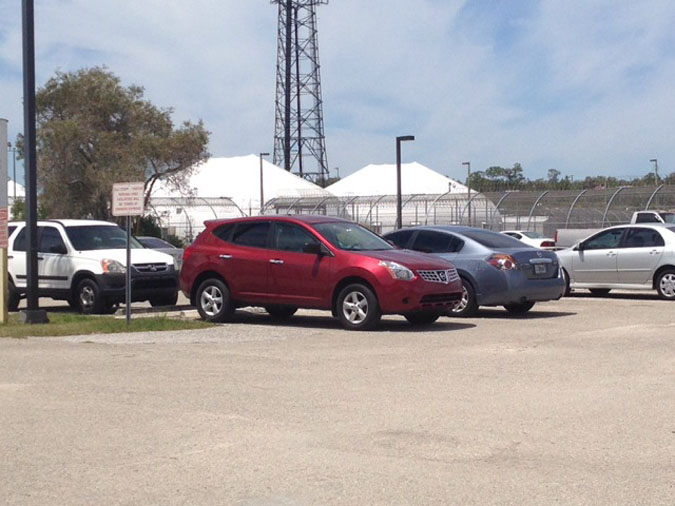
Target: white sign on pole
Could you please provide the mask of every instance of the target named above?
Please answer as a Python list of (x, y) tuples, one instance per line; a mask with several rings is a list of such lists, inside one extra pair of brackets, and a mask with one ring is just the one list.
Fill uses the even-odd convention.
[(144, 182), (128, 182), (126, 183), (117, 183), (113, 184), (112, 204), (112, 216), (141, 216), (144, 212)]

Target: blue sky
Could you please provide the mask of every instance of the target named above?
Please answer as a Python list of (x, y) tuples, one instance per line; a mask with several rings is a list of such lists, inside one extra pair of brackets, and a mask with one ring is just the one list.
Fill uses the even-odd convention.
[[(593, 174), (636, 177), (651, 170), (650, 158), (658, 158), (662, 175), (675, 171), (674, 101), (675, 65), (675, 3), (668, 0), (625, 1), (621, 0), (474, 0), (334, 0), (319, 8), (319, 38), (328, 162), (344, 176), (370, 163), (393, 163), (395, 135), (415, 134), (417, 140), (404, 146), (404, 161), (417, 161), (451, 177), (464, 179), (463, 161), (471, 161), (473, 170), (522, 163), (527, 178), (543, 177), (551, 167), (578, 178)], [(36, 0), (37, 75), (40, 86), (58, 70), (66, 71), (102, 64), (121, 77), (124, 83), (144, 85), (147, 98), (162, 107), (174, 107), (174, 121), (202, 119), (212, 133), (210, 151), (215, 156), (234, 156), (273, 150), (277, 11), (267, 0), (146, 0), (142, 1)], [(10, 120), (10, 141), (22, 130), (21, 1), (0, 0), (0, 116)]]

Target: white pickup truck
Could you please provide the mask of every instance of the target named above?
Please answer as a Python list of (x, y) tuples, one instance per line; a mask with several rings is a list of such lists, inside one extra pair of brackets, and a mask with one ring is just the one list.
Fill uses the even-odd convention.
[(675, 223), (675, 212), (669, 211), (661, 211), (645, 210), (643, 211), (638, 211), (633, 214), (631, 221), (631, 223)]

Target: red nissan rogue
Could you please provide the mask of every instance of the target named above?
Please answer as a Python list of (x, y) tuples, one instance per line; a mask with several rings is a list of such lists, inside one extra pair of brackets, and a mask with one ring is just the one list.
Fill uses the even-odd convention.
[(323, 216), (296, 215), (205, 221), (206, 228), (185, 252), (181, 274), (181, 289), (206, 321), (226, 322), (238, 306), (262, 306), (273, 318), (284, 319), (293, 315), (298, 307), (331, 310), (346, 329), (367, 330), (376, 326), (382, 314), (403, 314), (411, 324), (430, 324), (452, 308), (461, 299), (462, 285), (456, 270), (450, 262), (428, 255), (395, 248), (379, 236), (358, 224), (345, 220)]

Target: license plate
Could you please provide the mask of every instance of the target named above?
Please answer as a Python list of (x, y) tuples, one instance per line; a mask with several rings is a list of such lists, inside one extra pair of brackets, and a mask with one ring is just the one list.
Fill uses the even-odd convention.
[(534, 270), (535, 274), (545, 274), (546, 272), (546, 265), (542, 264), (534, 264)]

